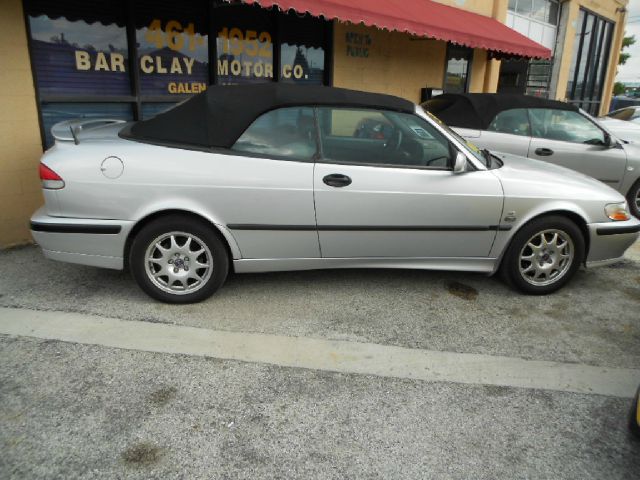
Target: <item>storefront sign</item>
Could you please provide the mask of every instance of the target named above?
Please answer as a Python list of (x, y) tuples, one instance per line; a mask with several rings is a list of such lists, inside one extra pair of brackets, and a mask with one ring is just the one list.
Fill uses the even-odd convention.
[(140, 43), (138, 59), (138, 67), (140, 72), (142, 93), (158, 95), (167, 94), (192, 94), (205, 90), (208, 82), (207, 47), (206, 35), (197, 34), (193, 22), (182, 24), (179, 20), (171, 19), (162, 21), (157, 18), (153, 18), (146, 29), (138, 31), (137, 38)]
[[(227, 5), (199, 0), (135, 0), (130, 8), (123, 9), (120, 1), (104, 0), (67, 0), (60, 2), (45, 0), (25, 0), (24, 4), (29, 24), (31, 59), (34, 70), (47, 146), (53, 141), (48, 132), (52, 124), (62, 120), (81, 116), (114, 117), (130, 120), (148, 118), (170, 107), (184, 96), (203, 92), (210, 83), (225, 84), (259, 83), (276, 80), (280, 82), (318, 84), (326, 83), (325, 58), (331, 37), (327, 22), (308, 16), (278, 13), (277, 17), (270, 11), (244, 4)], [(215, 36), (216, 48), (209, 51), (211, 36)], [(280, 59), (279, 68), (275, 68), (274, 56)], [(214, 65), (217, 75), (209, 75)], [(132, 36), (127, 26), (135, 28)]]
[(369, 50), (372, 44), (372, 37), (368, 34), (362, 34), (354, 32), (348, 32), (345, 34), (346, 46), (346, 52), (347, 56), (355, 57), (368, 58), (369, 56)]
[[(206, 89), (208, 82), (208, 53), (205, 36), (194, 33), (194, 24), (190, 23), (184, 26), (177, 20), (164, 21), (164, 30), (160, 19), (153, 19), (148, 26), (137, 31), (137, 39), (139, 43), (137, 65), (140, 73), (141, 93), (148, 95), (166, 95), (198, 93)], [(54, 92), (64, 92), (67, 84), (74, 84), (77, 92), (81, 92), (84, 88), (92, 93), (107, 92), (101, 87), (109, 85), (108, 89), (121, 94), (128, 93), (129, 83), (129, 62), (125, 48), (101, 44), (92, 39), (83, 43), (68, 41), (62, 32), (60, 35), (48, 41), (34, 41), (35, 63), (37, 69), (48, 74), (41, 81)], [(106, 31), (104, 37), (115, 38), (121, 33), (124, 38), (124, 31), (121, 27), (109, 26), (100, 28)]]
[[(239, 82), (266, 79), (272, 79), (274, 75), (273, 66), (273, 47), (271, 34), (267, 31), (245, 30), (235, 27), (224, 27), (218, 33), (218, 49), (217, 70), (218, 76), (228, 82)], [(309, 79), (310, 68), (303, 55), (294, 55), (293, 63), (282, 63), (281, 68), (281, 78), (285, 79), (304, 80)]]

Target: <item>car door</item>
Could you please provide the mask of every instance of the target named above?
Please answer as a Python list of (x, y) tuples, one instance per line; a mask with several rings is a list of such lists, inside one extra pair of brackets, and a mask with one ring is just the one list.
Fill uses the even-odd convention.
[(216, 197), (210, 199), (213, 208), (224, 211), (227, 226), (238, 243), (243, 258), (260, 259), (291, 258), (316, 258), (320, 256), (315, 221), (313, 194), (313, 178), (314, 160), (317, 150), (315, 122), (313, 108), (305, 107), (277, 109), (264, 114), (251, 124), (231, 149), (234, 156), (225, 155), (226, 159), (225, 169), (217, 170), (216, 175), (223, 180), (217, 180), (224, 188), (215, 189)]
[(551, 109), (529, 109), (532, 127), (532, 138), (529, 149), (529, 157), (563, 166), (595, 178), (616, 189), (620, 188), (625, 172), (627, 157), (620, 145), (608, 146), (605, 133), (602, 129), (588, 118), (576, 111)]
[[(366, 257), (486, 257), (489, 253), (501, 215), (503, 197), (500, 183), (490, 171), (477, 171), (454, 174), (451, 167), (457, 151), (444, 134), (427, 121), (415, 115), (393, 112), (324, 107), (318, 109), (322, 156), (315, 164), (314, 186), (317, 224), (322, 256), (327, 258)], [(370, 145), (357, 150), (351, 148), (359, 122), (373, 117), (384, 118), (393, 126), (385, 142), (372, 137)]]

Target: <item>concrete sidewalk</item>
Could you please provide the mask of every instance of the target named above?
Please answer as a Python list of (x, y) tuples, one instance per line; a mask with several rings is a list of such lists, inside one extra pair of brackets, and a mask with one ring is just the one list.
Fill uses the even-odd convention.
[(504, 387), (469, 385), (328, 372), (181, 355), (144, 352), (21, 337), (0, 336), (0, 477), (4, 479), (128, 479), (341, 479), (348, 478), (423, 479), (587, 479), (630, 480), (640, 471), (640, 443), (630, 440), (625, 425), (630, 401), (615, 397)]
[(262, 363), (281, 366), (336, 372), (366, 374), (396, 378), (552, 390), (633, 398), (640, 376), (640, 369), (611, 368), (543, 361), (523, 360), (518, 358), (412, 349), (366, 343), (208, 330), (198, 328), (130, 321), (64, 312), (53, 312), (0, 308), (0, 334), (6, 334), (151, 352), (177, 354)]

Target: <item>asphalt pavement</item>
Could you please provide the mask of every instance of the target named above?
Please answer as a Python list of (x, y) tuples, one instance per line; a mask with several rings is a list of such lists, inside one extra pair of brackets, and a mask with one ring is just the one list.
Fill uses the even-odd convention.
[[(276, 365), (272, 362), (229, 360), (208, 356), (115, 348), (90, 341), (63, 341), (26, 335), (0, 335), (0, 478), (561, 478), (636, 479), (640, 468), (640, 442), (632, 440), (625, 429), (629, 398), (534, 388), (400, 378), (400, 373), (383, 376), (319, 368)], [(622, 370), (640, 370), (640, 247), (637, 243), (622, 264), (579, 272), (575, 281), (561, 292), (545, 297), (529, 297), (514, 293), (496, 279), (461, 273), (368, 270), (233, 275), (218, 294), (200, 305), (174, 306), (156, 303), (141, 293), (126, 273), (48, 262), (34, 246), (1, 252), (0, 306), (28, 311), (76, 312), (79, 319), (111, 319), (235, 333), (336, 342), (355, 351), (363, 344), (426, 351), (502, 357)]]

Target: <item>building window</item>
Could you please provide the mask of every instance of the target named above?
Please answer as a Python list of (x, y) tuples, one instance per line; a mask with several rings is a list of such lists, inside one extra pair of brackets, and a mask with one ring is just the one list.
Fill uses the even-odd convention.
[(257, 6), (221, 4), (214, 10), (214, 22), (217, 33), (217, 83), (224, 84), (247, 84), (273, 81), (274, 75), (273, 61), (274, 57), (273, 41), (274, 37), (274, 17), (270, 12)]
[(132, 105), (128, 103), (118, 102), (105, 103), (91, 102), (41, 102), (40, 109), (42, 120), (42, 125), (45, 136), (45, 144), (48, 146), (53, 144), (53, 138), (51, 135), (51, 127), (55, 124), (62, 121), (81, 118), (115, 118), (129, 121), (133, 119), (133, 112)]
[(559, 2), (556, 0), (509, 0), (509, 4), (508, 9), (518, 15), (553, 25), (558, 25), (559, 7)]
[(443, 89), (445, 93), (462, 93), (468, 91), (468, 79), (473, 53), (473, 49), (449, 44), (447, 50), (445, 77)]
[(566, 93), (567, 100), (594, 115), (599, 114), (603, 88), (611, 45), (613, 29), (613, 23), (580, 8), (573, 49), (573, 53)]
[(279, 17), (280, 46), (280, 80), (284, 82), (322, 85), (325, 77), (325, 48), (328, 43), (327, 30), (321, 23), (314, 21), (312, 17), (301, 17), (293, 12)]
[(174, 1), (138, 0), (134, 8), (136, 48), (137, 58), (136, 66), (139, 80), (139, 93), (142, 97), (155, 96), (166, 96), (168, 101), (172, 96), (198, 93), (206, 89), (209, 82), (208, 63), (208, 38), (207, 11), (206, 2), (181, 2), (178, 6)]
[(41, 97), (62, 96), (99, 95), (104, 97), (127, 96), (132, 94), (128, 63), (129, 57), (124, 13), (122, 9), (114, 9), (108, 1), (95, 1), (89, 9), (84, 2), (71, 0), (58, 7), (56, 2), (48, 2), (42, 0), (30, 2), (28, 19), (31, 38), (31, 51), (33, 68), (37, 71), (36, 84)]
[(218, 0), (184, 0), (178, 3), (168, 0), (67, 0), (60, 2), (45, 0), (23, 0), (29, 31), (29, 42), (40, 113), (43, 145), (47, 148), (53, 144), (49, 129), (58, 120), (82, 117), (105, 117), (135, 120), (150, 118), (191, 95), (205, 90), (209, 84), (251, 83), (273, 81), (320, 84), (330, 83), (326, 65), (330, 65), (331, 23), (308, 15), (284, 14), (275, 9), (266, 10), (259, 7)]

